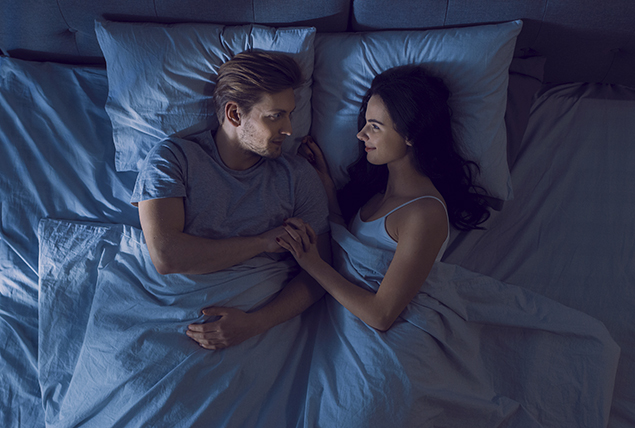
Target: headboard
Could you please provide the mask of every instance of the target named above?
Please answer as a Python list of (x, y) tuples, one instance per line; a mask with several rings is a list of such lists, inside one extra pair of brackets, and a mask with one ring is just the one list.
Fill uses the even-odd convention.
[(352, 18), (350, 28), (355, 31), (366, 31), (382, 29), (403, 29), (448, 27), (507, 21), (520, 18), (525, 23), (517, 41), (516, 56), (539, 55), (546, 57), (544, 81), (550, 83), (581, 82), (594, 82), (635, 86), (635, 2), (628, 0), (613, 0), (609, 1), (587, 0), (403, 0), (396, 2), (389, 0), (353, 0)]
[(94, 31), (94, 20), (101, 19), (124, 21), (186, 22), (210, 22), (228, 24), (256, 23), (274, 26), (315, 26), (319, 32), (370, 31), (393, 29), (418, 29), (472, 25), (522, 19), (525, 24), (517, 45), (516, 56), (540, 55), (547, 58), (544, 81), (551, 83), (578, 82), (595, 82), (635, 86), (635, 3), (631, 0), (613, 0), (606, 2), (594, 0), (289, 0), (96, 0), (0, 0), (0, 49), (4, 55), (31, 60), (49, 60), (80, 64), (104, 64)]

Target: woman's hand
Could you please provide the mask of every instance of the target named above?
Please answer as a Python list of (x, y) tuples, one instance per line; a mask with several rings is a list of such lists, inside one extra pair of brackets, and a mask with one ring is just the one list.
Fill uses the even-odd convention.
[(302, 139), (302, 143), (298, 149), (298, 154), (305, 158), (313, 166), (317, 173), (325, 188), (328, 186), (333, 186), (333, 182), (325, 159), (323, 153), (318, 145), (311, 136), (307, 135)]
[(302, 268), (310, 274), (312, 270), (324, 262), (319, 253), (317, 246), (317, 235), (309, 224), (298, 218), (291, 218), (286, 220), (284, 226), (288, 235), (277, 238), (277, 242), (283, 249), (287, 250), (291, 253)]

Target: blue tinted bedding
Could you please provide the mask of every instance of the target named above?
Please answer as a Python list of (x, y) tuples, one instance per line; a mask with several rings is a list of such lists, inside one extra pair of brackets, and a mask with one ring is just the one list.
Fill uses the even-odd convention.
[(632, 188), (635, 181), (635, 89), (613, 85), (575, 83), (545, 88), (533, 106), (525, 138), (512, 172), (516, 200), (506, 202), (505, 208), (488, 222), (486, 231), (476, 231), (461, 237), (447, 254), (445, 260), (513, 284), (517, 284), (588, 314), (604, 323), (623, 352), (618, 369), (609, 428), (635, 428), (635, 262), (635, 193)]
[[(230, 351), (221, 355), (201, 350), (184, 335), (184, 325), (196, 319), (209, 294), (186, 304), (163, 293), (143, 254), (136, 210), (128, 202), (135, 175), (115, 172), (112, 130), (104, 109), (107, 92), (105, 70), (0, 59), (0, 341), (0, 369), (3, 374), (0, 389), (0, 425), (38, 427), (46, 424), (62, 426), (68, 421), (99, 420), (99, 424), (154, 425), (155, 418), (193, 425), (203, 422), (206, 409), (216, 409), (215, 422), (254, 424), (255, 419), (285, 425), (335, 424), (334, 420), (354, 424), (419, 416), (448, 421), (450, 413), (437, 410), (462, 407), (456, 418), (488, 417), (511, 424), (552, 407), (549, 393), (540, 382), (545, 379), (560, 379), (563, 385), (591, 381), (571, 411), (583, 415), (595, 393), (595, 418), (606, 418), (617, 349), (598, 323), (549, 301), (493, 280), (456, 269), (454, 288), (436, 288), (418, 298), (388, 335), (371, 330), (332, 300), (303, 316), (311, 322), (284, 328), (283, 339), (266, 336), (245, 361)], [(543, 158), (524, 147), (517, 172), (518, 205), (513, 200), (484, 237), (480, 232), (457, 242), (452, 255), (464, 265), (513, 283), (518, 282), (603, 320), (614, 338), (629, 351), (622, 359), (614, 427), (627, 425), (632, 381), (628, 381), (632, 328), (618, 321), (633, 298), (627, 281), (633, 269), (612, 273), (601, 265), (595, 266), (592, 283), (584, 281), (587, 263), (578, 261), (570, 280), (567, 275), (574, 267), (561, 263), (544, 264), (555, 255), (536, 253), (536, 239), (546, 239), (540, 232), (567, 225), (566, 217), (582, 218), (574, 212), (558, 218), (543, 201), (574, 192), (532, 193), (536, 181), (549, 176), (554, 157), (538, 162), (547, 172), (538, 177), (530, 160)], [(611, 214), (628, 223), (630, 195), (617, 204), (595, 187), (590, 187), (591, 202), (613, 207)], [(624, 180), (612, 182), (612, 194), (627, 195), (619, 183), (628, 183), (630, 159), (621, 148), (610, 156)], [(571, 354), (575, 350), (594, 356), (598, 371), (587, 380), (573, 369), (594, 370)], [(562, 173), (584, 167), (593, 159), (576, 150)], [(623, 233), (593, 234), (604, 245), (634, 234), (628, 227)], [(538, 116), (529, 133), (545, 143), (554, 137), (542, 134), (545, 119)], [(105, 391), (81, 389), (94, 374), (109, 382)], [(503, 370), (502, 379), (483, 379), (486, 367)], [(564, 247), (554, 257), (563, 257), (575, 249), (558, 239)], [(39, 284), (46, 283), (40, 301), (47, 310), (38, 313)], [(36, 227), (43, 217), (74, 221), (44, 221), (41, 236)], [(137, 312), (129, 300), (134, 296), (145, 310)], [(461, 338), (474, 335), (487, 339), (477, 343)], [(493, 292), (488, 300), (480, 300), (484, 288)], [(272, 386), (272, 396), (262, 394), (266, 385)], [(564, 369), (559, 357), (574, 364)], [(619, 126), (607, 134), (613, 142)], [(151, 304), (166, 311), (150, 312)], [(216, 369), (230, 367), (222, 377)], [(593, 167), (602, 170), (594, 154)], [(551, 154), (538, 146), (537, 153)], [(614, 180), (599, 174), (598, 180)]]
[[(227, 270), (207, 275), (159, 275), (154, 268), (140, 230), (129, 226), (44, 220), (40, 223), (39, 376), (48, 427), (69, 427), (84, 424), (99, 426), (261, 427), (280, 426), (340, 426), (355, 427), (416, 426), (420, 423), (456, 427), (469, 420), (474, 427), (508, 426), (555, 427), (569, 423), (602, 426), (608, 418), (619, 349), (603, 325), (591, 317), (533, 293), (451, 265), (438, 263), (421, 291), (390, 330), (382, 334), (364, 324), (333, 300), (321, 301), (304, 319), (297, 317), (235, 347), (211, 352), (201, 348), (184, 334), (188, 323), (204, 321), (199, 311), (204, 305), (230, 306), (249, 311), (268, 302), (297, 271), (296, 262), (257, 257)], [(342, 227), (332, 226), (339, 266), (357, 284), (375, 290), (393, 255), (388, 251), (367, 249)]]
[[(446, 263), (436, 263), (425, 284), (390, 330), (382, 333), (368, 327), (333, 299), (328, 299), (320, 317), (309, 379), (306, 410), (306, 426), (384, 427), (388, 426), (519, 427), (603, 426), (608, 419), (619, 349), (604, 326), (591, 317), (521, 288)], [(376, 290), (392, 258), (392, 252), (367, 248), (343, 227), (332, 224), (332, 234), (335, 242), (334, 259), (349, 280), (370, 290)]]
[(39, 385), (37, 381), (38, 275), (38, 248), (37, 225), (41, 218), (52, 217), (138, 224), (136, 210), (127, 203), (134, 181), (134, 175), (116, 173), (114, 167), (114, 150), (111, 125), (104, 109), (107, 93), (106, 70), (72, 67), (46, 63), (34, 63), (0, 57), (0, 344), (0, 370), (3, 374), (0, 389), (0, 426), (38, 427), (44, 424)]
[(136, 174), (115, 172), (111, 125), (104, 109), (108, 90), (105, 70), (73, 67), (47, 63), (36, 63), (0, 58), (0, 176), (0, 195), (2, 202), (2, 237), (25, 261), (33, 271), (37, 273), (37, 225), (40, 218), (48, 217), (138, 224), (136, 210), (128, 202)]
[(205, 350), (184, 334), (188, 324), (203, 321), (200, 310), (207, 305), (236, 307), (246, 311), (258, 308), (270, 300), (298, 271), (294, 260), (281, 261), (261, 256), (226, 270), (206, 275), (159, 275), (154, 268), (140, 230), (135, 228), (44, 220), (40, 227), (39, 374), (47, 423), (50, 427), (69, 427), (81, 425), (118, 427), (177, 426), (252, 427), (295, 426), (300, 411), (310, 358), (306, 353), (308, 334), (297, 317), (237, 346), (215, 351)]

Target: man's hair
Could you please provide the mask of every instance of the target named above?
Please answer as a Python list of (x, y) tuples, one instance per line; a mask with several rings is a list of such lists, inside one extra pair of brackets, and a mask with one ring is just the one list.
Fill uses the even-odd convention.
[(236, 55), (230, 60), (220, 66), (213, 96), (214, 106), (219, 123), (223, 124), (226, 102), (235, 102), (245, 113), (249, 113), (255, 104), (261, 101), (262, 97), (265, 93), (274, 94), (290, 88), (295, 89), (303, 83), (302, 71), (296, 61), (288, 55), (280, 53), (252, 50), (248, 50)]

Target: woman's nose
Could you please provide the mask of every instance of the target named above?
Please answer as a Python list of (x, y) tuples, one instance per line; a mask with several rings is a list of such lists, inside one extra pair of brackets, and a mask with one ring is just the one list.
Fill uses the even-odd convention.
[(365, 141), (367, 140), (367, 136), (363, 128), (362, 130), (358, 132), (357, 137), (360, 140)]

